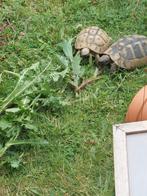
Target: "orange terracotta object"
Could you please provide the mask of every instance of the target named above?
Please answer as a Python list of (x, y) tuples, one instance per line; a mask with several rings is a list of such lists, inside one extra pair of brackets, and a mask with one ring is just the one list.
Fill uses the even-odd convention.
[(140, 121), (147, 120), (147, 85), (145, 85), (142, 89), (138, 91), (138, 92), (135, 96), (130, 104), (126, 115), (125, 122), (131, 122)]

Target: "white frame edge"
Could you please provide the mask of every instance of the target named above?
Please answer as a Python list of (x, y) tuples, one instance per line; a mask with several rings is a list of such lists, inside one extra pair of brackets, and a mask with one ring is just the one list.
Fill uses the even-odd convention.
[(138, 134), (143, 132), (147, 132), (147, 121), (140, 121), (138, 122), (127, 123), (121, 124), (113, 125), (113, 144), (114, 160), (114, 164), (115, 182), (115, 196), (130, 196), (129, 189), (129, 179), (128, 168), (127, 151), (127, 147), (126, 136), (129, 134)]

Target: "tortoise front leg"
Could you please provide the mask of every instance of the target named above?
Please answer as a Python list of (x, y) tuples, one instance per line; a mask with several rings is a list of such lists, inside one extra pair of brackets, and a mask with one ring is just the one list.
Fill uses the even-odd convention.
[(92, 66), (93, 62), (92, 63), (93, 57), (93, 56), (90, 52), (89, 54), (89, 65)]
[(110, 73), (114, 73), (118, 70), (118, 66), (114, 63), (111, 63), (110, 72)]
[(99, 64), (99, 58), (100, 58), (99, 54), (95, 54), (95, 59), (97, 67)]
[(95, 75), (100, 75), (103, 71), (103, 64), (102, 66), (99, 62), (99, 58), (100, 58), (99, 54), (96, 54), (95, 57), (97, 67), (95, 73), (97, 74)]

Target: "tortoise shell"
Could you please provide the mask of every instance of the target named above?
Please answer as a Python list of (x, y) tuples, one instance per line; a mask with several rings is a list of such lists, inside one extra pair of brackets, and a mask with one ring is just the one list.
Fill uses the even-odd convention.
[(115, 43), (109, 47), (110, 48), (103, 53), (109, 55), (112, 60), (117, 65), (120, 67), (127, 69), (131, 69), (147, 64), (147, 38), (146, 36), (138, 35), (128, 35), (130, 36), (125, 36), (125, 37), (120, 39)]
[(91, 27), (89, 27), (81, 31), (77, 36), (75, 44), (75, 48), (79, 50), (79, 49), (88, 48), (92, 51), (99, 54), (103, 54), (103, 53), (111, 44), (111, 39), (104, 30), (100, 29), (99, 27), (93, 26)]

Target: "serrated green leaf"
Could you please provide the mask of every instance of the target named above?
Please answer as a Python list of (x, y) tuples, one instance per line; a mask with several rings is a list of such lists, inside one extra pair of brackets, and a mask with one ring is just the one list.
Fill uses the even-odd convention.
[(53, 81), (56, 82), (58, 81), (60, 77), (60, 73), (56, 72), (55, 72), (51, 74)]
[(77, 76), (80, 76), (81, 74), (81, 66), (80, 65), (81, 59), (80, 55), (76, 54), (78, 55), (74, 56), (73, 60), (72, 65), (73, 74)]
[(66, 67), (68, 67), (69, 63), (69, 61), (66, 57), (58, 55), (57, 56), (58, 58), (62, 64)]
[(33, 69), (34, 70), (36, 70), (37, 69), (40, 64), (40, 63), (33, 64), (31, 67), (24, 69), (21, 73), (23, 74), (21, 74), (17, 83), (12, 91), (3, 101), (1, 106), (0, 107), (0, 113), (5, 110), (8, 105), (17, 97), (21, 94), (25, 92), (29, 87), (33, 86), (33, 84), (39, 82), (41, 79), (41, 77), (45, 71), (49, 68), (50, 62), (44, 67), (43, 65), (43, 70), (42, 69), (42, 67), (39, 67), (41, 70), (39, 70), (39, 73), (31, 75), (31, 76), (29, 79), (28, 76), (29, 76), (31, 72), (28, 72)]
[(54, 72), (50, 75), (54, 82), (57, 82), (61, 76), (63, 79), (69, 71), (69, 70), (68, 66), (66, 69), (60, 72)]
[(73, 59), (72, 41), (72, 39), (67, 39), (69, 40), (65, 40), (60, 44), (59, 44), (62, 48), (65, 55), (69, 60), (70, 58), (71, 63)]
[(60, 71), (60, 75), (62, 76), (63, 79), (69, 71), (68, 66), (66, 69), (61, 72)]

